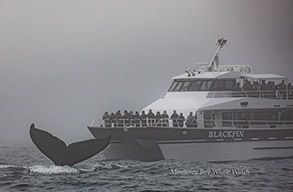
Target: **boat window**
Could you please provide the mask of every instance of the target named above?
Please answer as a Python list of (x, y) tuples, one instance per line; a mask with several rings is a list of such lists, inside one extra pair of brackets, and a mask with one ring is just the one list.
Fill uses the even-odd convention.
[(174, 81), (171, 85), (168, 91), (170, 92), (174, 91), (174, 90), (176, 87), (178, 83), (177, 81)]
[(232, 126), (232, 112), (223, 112), (222, 115), (222, 120), (223, 126)]
[(189, 89), (190, 81), (185, 81), (180, 91), (188, 91)]
[(175, 80), (171, 85), (168, 91), (171, 92), (175, 92), (182, 91), (180, 92), (195, 91), (222, 91), (233, 90), (234, 86), (236, 81), (234, 79), (218, 80), (206, 79), (208, 80), (197, 80), (191, 79), (193, 80)]
[(174, 90), (175, 92), (180, 90), (180, 89), (182, 86), (183, 82), (181, 81), (177, 83), (179, 84), (176, 86)]
[(238, 120), (250, 120), (250, 112), (238, 112)]
[(215, 126), (214, 121), (215, 117), (213, 112), (211, 111), (206, 111), (204, 114), (204, 127), (207, 128), (211, 128)]
[(250, 112), (239, 112), (237, 113), (238, 119), (235, 123), (236, 126), (239, 127), (244, 128), (248, 128), (249, 126), (249, 120), (251, 119), (250, 116)]
[(276, 111), (260, 111), (258, 112), (253, 112), (253, 120), (277, 120), (278, 118), (278, 112)]
[(193, 81), (190, 83), (190, 87), (189, 91), (198, 91), (199, 90), (200, 84), (202, 82), (198, 81)]
[(281, 112), (281, 113), (280, 117), (281, 121), (293, 121), (293, 111), (285, 111)]
[(235, 85), (236, 80), (228, 80), (224, 81), (226, 82), (226, 90), (232, 90)]
[(212, 83), (212, 81), (210, 80), (205, 80), (204, 82), (203, 80), (200, 88), (200, 91), (208, 91), (209, 90)]
[(214, 91), (220, 91), (224, 90), (224, 84), (223, 80), (216, 80), (212, 89)]
[(277, 126), (275, 125), (283, 125), (288, 124), (293, 125), (293, 110), (286, 110), (282, 111), (278, 110), (257, 110), (252, 111), (241, 111), (243, 112), (237, 111), (230, 111), (222, 112), (222, 125), (225, 126), (229, 126), (241, 128), (256, 127), (270, 127), (272, 128)]
[(230, 79), (232, 80), (216, 80), (214, 84), (211, 88), (211, 90), (216, 91), (221, 91), (232, 90), (234, 86), (236, 81), (235, 79)]

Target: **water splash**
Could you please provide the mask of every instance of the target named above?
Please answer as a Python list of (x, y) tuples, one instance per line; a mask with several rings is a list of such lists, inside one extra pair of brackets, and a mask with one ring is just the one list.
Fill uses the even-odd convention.
[(110, 170), (115, 169), (128, 168), (127, 166), (122, 164), (118, 162), (103, 162), (95, 164), (95, 166), (94, 167), (99, 170), (107, 169)]

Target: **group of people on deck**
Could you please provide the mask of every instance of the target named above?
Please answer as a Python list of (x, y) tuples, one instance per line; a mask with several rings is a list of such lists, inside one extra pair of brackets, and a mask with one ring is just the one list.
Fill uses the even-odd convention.
[[(264, 97), (280, 97), (284, 99), (286, 98), (286, 89), (288, 92), (288, 96), (290, 99), (293, 94), (293, 86), (289, 82), (286, 86), (285, 80), (282, 80), (282, 82), (278, 84), (274, 84), (276, 83), (273, 81), (266, 82), (265, 80), (262, 80), (260, 86), (259, 82), (255, 81), (253, 83), (250, 81), (246, 79), (244, 82), (242, 87), (241, 87), (239, 82), (235, 84), (234, 88), (232, 89), (235, 91), (245, 91), (249, 92), (258, 91), (264, 91)], [(249, 94), (249, 96), (254, 96), (251, 94)], [(271, 92), (272, 94), (269, 93)]]
[[(146, 126), (152, 127), (156, 126), (157, 127), (169, 127), (169, 116), (165, 110), (162, 114), (159, 111), (154, 114), (151, 108), (147, 114), (143, 111), (142, 110), (141, 115), (137, 110), (134, 114), (133, 110), (128, 112), (126, 109), (122, 115), (119, 109), (116, 113), (111, 113), (105, 112), (103, 116), (104, 124), (105, 127), (130, 127), (128, 126), (137, 127), (148, 127)], [(173, 113), (170, 118), (172, 122), (173, 127), (183, 127), (185, 122), (186, 127), (197, 127), (196, 118), (197, 120), (196, 114), (194, 117), (192, 112), (191, 111), (186, 120), (182, 113), (178, 114), (174, 109)]]

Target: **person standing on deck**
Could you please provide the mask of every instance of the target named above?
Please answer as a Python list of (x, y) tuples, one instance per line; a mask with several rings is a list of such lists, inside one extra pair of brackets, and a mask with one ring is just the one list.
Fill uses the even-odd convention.
[(169, 125), (169, 117), (166, 111), (164, 111), (161, 117), (162, 117), (163, 121), (163, 127), (168, 127)]
[(178, 117), (179, 117), (176, 111), (177, 110), (174, 110), (172, 116), (171, 114), (172, 124), (173, 122), (173, 127), (178, 127)]
[(154, 126), (155, 122), (155, 116), (151, 109), (150, 108), (148, 115), (147, 113), (148, 121), (148, 125), (150, 126)]
[(111, 113), (110, 120), (111, 127), (113, 124), (113, 127), (116, 127), (117, 126), (116, 115), (113, 113)]
[(180, 117), (179, 115), (178, 120), (179, 127), (183, 127), (185, 119), (185, 116), (184, 118), (183, 113), (180, 113)]
[(109, 112), (105, 112), (102, 119), (104, 120), (104, 123), (105, 127), (111, 127), (110, 116), (108, 113)]
[(285, 80), (281, 80), (283, 81), (281, 83), (277, 85), (278, 90), (281, 98), (284, 99), (286, 98), (286, 87)]
[(142, 114), (140, 116), (142, 127), (147, 127), (147, 114), (146, 116), (145, 111), (142, 111)]
[(123, 127), (123, 118), (120, 112), (120, 111), (119, 109), (116, 113), (117, 126), (119, 127)]
[(132, 111), (130, 111), (129, 114), (130, 126), (134, 126), (135, 122), (134, 121), (134, 115)]
[(196, 123), (195, 117), (194, 117), (192, 112), (190, 112), (189, 116), (187, 118), (186, 123), (186, 127), (195, 127), (195, 121)]
[(127, 127), (130, 125), (130, 116), (127, 110), (125, 110), (124, 113), (123, 118), (124, 122), (124, 126)]
[(156, 126), (161, 127), (161, 122), (162, 124), (161, 119), (161, 115), (159, 111), (156, 113), (155, 120), (156, 118)]
[(140, 116), (138, 112), (139, 111), (136, 111), (134, 117), (135, 126), (138, 127), (140, 127)]

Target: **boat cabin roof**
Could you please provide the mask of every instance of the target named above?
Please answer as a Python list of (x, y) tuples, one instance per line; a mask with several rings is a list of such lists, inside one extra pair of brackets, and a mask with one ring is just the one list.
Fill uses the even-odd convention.
[(275, 74), (253, 74), (249, 73), (233, 72), (225, 71), (227, 72), (204, 72), (197, 74), (196, 74), (193, 76), (188, 76), (188, 74), (186, 73), (176, 76), (171, 79), (175, 80), (179, 80), (196, 79), (231, 79), (244, 78), (248, 78), (258, 80), (271, 80), (284, 79), (288, 79), (286, 78), (288, 77)]
[(241, 74), (238, 72), (229, 72), (225, 71), (227, 72), (204, 72), (197, 74), (193, 76), (188, 76), (188, 74), (186, 73), (180, 75), (172, 78), (173, 80), (184, 79), (232, 79), (239, 78)]
[(241, 77), (254, 79), (261, 80), (268, 80), (283, 79), (287, 79), (287, 77), (274, 74), (242, 74)]

